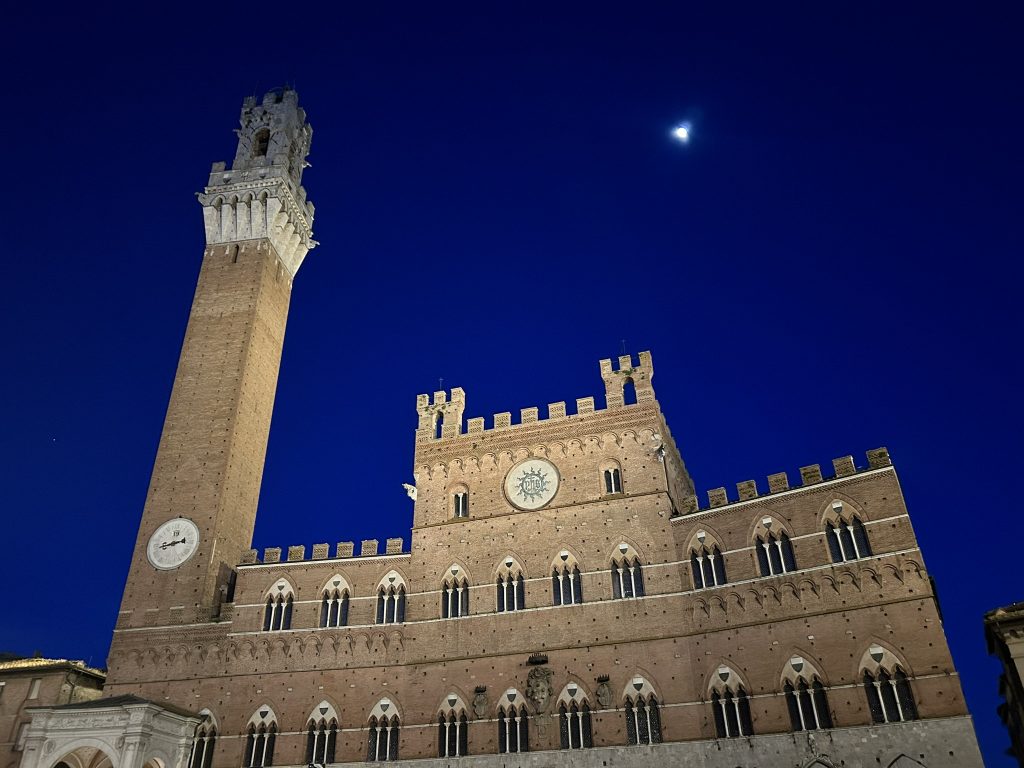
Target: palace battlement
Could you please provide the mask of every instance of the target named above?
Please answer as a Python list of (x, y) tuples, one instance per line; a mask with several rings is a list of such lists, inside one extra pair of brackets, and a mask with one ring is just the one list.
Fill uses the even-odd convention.
[(467, 419), (463, 430), (465, 391), (461, 388), (453, 388), (450, 393), (443, 390), (417, 396), (417, 411), (419, 419), (416, 435), (416, 444), (425, 444), (462, 437), (519, 428), (543, 422), (590, 415), (625, 407), (625, 390), (628, 384), (635, 388), (637, 405), (654, 402), (655, 397), (652, 385), (653, 367), (650, 351), (643, 351), (638, 354), (639, 362), (634, 365), (631, 354), (618, 357), (616, 368), (610, 358), (599, 361), (600, 372), (604, 383), (606, 408), (602, 409), (595, 408), (595, 398), (591, 396), (576, 399), (576, 413), (568, 413), (565, 401), (547, 404), (547, 418), (540, 418), (538, 406), (521, 408), (519, 423), (513, 423), (511, 412), (494, 413), (490, 428), (486, 428), (484, 416)]
[[(866, 452), (867, 466), (858, 468), (851, 455), (832, 459), (833, 475), (824, 477), (820, 464), (812, 464), (800, 468), (800, 485), (794, 487), (806, 487), (833, 480), (851, 476), (860, 473), (893, 465), (888, 451), (884, 446)], [(739, 503), (792, 490), (787, 472), (782, 471), (767, 476), (767, 493), (762, 495), (759, 490), (756, 480), (752, 479), (736, 483), (737, 497), (730, 500), (726, 487), (721, 487), (708, 490), (708, 505), (700, 508), (689, 514), (702, 512), (735, 503)]]
[(382, 556), (392, 556), (408, 554), (404, 549), (404, 538), (386, 538), (384, 552), (379, 552), (379, 539), (361, 540), (359, 554), (355, 555), (355, 541), (338, 542), (335, 546), (335, 553), (332, 559), (329, 543), (317, 543), (312, 546), (311, 558), (306, 558), (306, 545), (292, 545), (283, 550), (279, 547), (266, 547), (261, 561), (258, 549), (250, 549), (243, 554), (241, 565), (304, 562), (334, 559), (363, 558)]

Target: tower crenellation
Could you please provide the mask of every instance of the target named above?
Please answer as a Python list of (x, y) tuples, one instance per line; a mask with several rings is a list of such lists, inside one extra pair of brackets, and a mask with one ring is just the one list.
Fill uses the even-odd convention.
[(295, 91), (288, 89), (276, 89), (267, 93), (260, 104), (252, 97), (247, 98), (242, 107), (236, 154), (231, 170), (222, 162), (213, 163), (207, 187), (197, 196), (203, 206), (207, 245), (235, 243), (266, 238), (272, 243), (279, 259), (291, 278), (296, 274), (305, 256), (317, 243), (311, 238), (314, 207), (307, 199), (301, 181), (311, 143), (312, 132)]

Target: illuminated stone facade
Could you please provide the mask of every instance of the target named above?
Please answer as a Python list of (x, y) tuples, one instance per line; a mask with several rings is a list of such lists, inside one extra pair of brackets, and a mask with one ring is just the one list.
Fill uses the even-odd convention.
[[(299, 183), (311, 134), (293, 91), (282, 91), (245, 104), (235, 166), (216, 165), (202, 196), (208, 243), (110, 656), (107, 695), (133, 695), (197, 712), (205, 717), (191, 762), (198, 768), (442, 758), (496, 766), (677, 764), (698, 766), (811, 765), (981, 766), (981, 760), (920, 550), (887, 451), (871, 451), (863, 468), (850, 457), (838, 458), (827, 476), (816, 466), (803, 467), (799, 484), (782, 474), (738, 484), (736, 497), (716, 488), (702, 507), (655, 395), (651, 354), (600, 361), (604, 408), (589, 397), (520, 412), (465, 420), (466, 394), (460, 389), (418, 396), (412, 540), (325, 543), (256, 552), (250, 548), (292, 281), (309, 247), (312, 210)], [(186, 527), (159, 528), (179, 516), (194, 521), (200, 536), (189, 542)], [(53, 768), (60, 755), (30, 768)], [(149, 760), (141, 751), (128, 768)]]

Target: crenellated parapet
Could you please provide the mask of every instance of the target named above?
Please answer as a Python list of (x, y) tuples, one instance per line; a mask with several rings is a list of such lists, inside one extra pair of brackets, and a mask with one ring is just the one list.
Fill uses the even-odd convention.
[(404, 545), (404, 539), (400, 537), (386, 539), (384, 553), (379, 552), (379, 539), (361, 540), (358, 556), (355, 551), (355, 543), (350, 541), (337, 542), (333, 557), (330, 553), (331, 547), (329, 543), (317, 543), (312, 546), (311, 558), (307, 558), (307, 550), (305, 545), (293, 545), (283, 549), (279, 547), (264, 547), (262, 560), (257, 549), (250, 549), (243, 553), (241, 565), (288, 563), (296, 563), (334, 559), (350, 559), (383, 556), (391, 556), (407, 554)]
[(230, 171), (223, 162), (213, 163), (208, 184), (198, 198), (203, 207), (207, 245), (224, 244), (264, 238), (270, 240), (285, 268), (293, 278), (308, 251), (317, 245), (312, 238), (313, 206), (300, 182), (310, 145), (312, 132), (294, 91), (285, 89), (268, 92), (259, 105), (252, 96), (243, 103), (235, 160)]
[(436, 391), (433, 395), (421, 394), (417, 396), (417, 411), (419, 418), (416, 434), (416, 442), (427, 442), (455, 438), (464, 435), (479, 435), (483, 433), (535, 426), (540, 423), (551, 422), (577, 416), (586, 416), (622, 408), (625, 404), (624, 390), (629, 383), (635, 387), (637, 405), (656, 402), (652, 384), (653, 366), (650, 352), (645, 351), (638, 354), (639, 364), (634, 364), (629, 354), (618, 357), (618, 368), (614, 367), (611, 359), (601, 360), (599, 364), (605, 387), (605, 409), (597, 408), (594, 396), (576, 398), (574, 412), (570, 412), (565, 401), (549, 403), (546, 408), (546, 416), (541, 416), (541, 408), (533, 406), (520, 409), (517, 422), (510, 411), (495, 413), (488, 428), (484, 417), (474, 417), (467, 420), (463, 430), (463, 416), (465, 408), (465, 391), (460, 388), (452, 388), (450, 400), (447, 391)]
[[(884, 468), (892, 465), (891, 458), (885, 446), (866, 451), (867, 467), (863, 469), (858, 469), (852, 456), (839, 457), (833, 460), (833, 475), (827, 478), (823, 476), (820, 465), (814, 464), (800, 468), (801, 487), (806, 487), (830, 480), (852, 476), (861, 471), (867, 471)], [(708, 506), (702, 509), (721, 507), (729, 504), (753, 500), (761, 497), (757, 482), (752, 479), (736, 483), (736, 498), (731, 500), (725, 487), (708, 490)], [(767, 477), (767, 495), (778, 494), (792, 489), (786, 472), (773, 473)]]

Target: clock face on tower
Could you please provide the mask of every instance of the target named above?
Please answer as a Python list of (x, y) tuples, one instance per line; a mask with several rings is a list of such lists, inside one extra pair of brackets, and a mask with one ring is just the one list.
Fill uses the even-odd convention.
[(161, 570), (170, 570), (178, 567), (188, 560), (196, 551), (199, 539), (199, 529), (192, 520), (182, 517), (169, 520), (158, 527), (151, 537), (147, 546), (148, 559), (153, 566)]
[(545, 459), (527, 459), (513, 467), (506, 477), (504, 486), (506, 498), (516, 507), (523, 510), (536, 510), (548, 504), (556, 494), (559, 484), (559, 474), (555, 466)]

